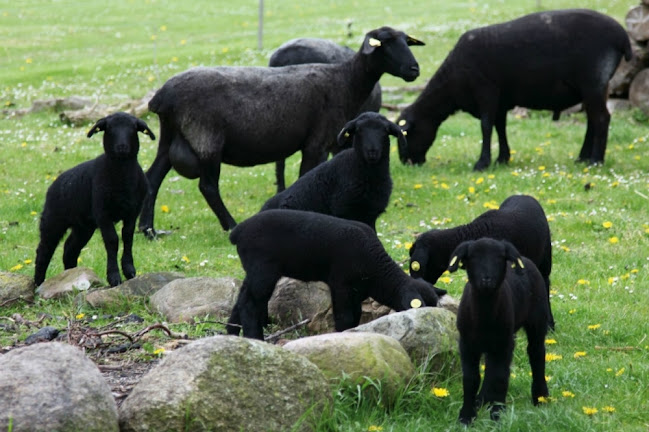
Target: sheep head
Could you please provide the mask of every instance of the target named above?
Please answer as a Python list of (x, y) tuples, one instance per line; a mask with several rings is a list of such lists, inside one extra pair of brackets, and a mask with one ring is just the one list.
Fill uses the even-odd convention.
[(366, 34), (366, 35), (360, 51), (362, 55), (371, 56), (373, 61), (378, 65), (382, 71), (401, 78), (409, 82), (414, 81), (419, 75), (419, 66), (408, 46), (419, 45), (424, 45), (424, 43), (400, 31), (387, 27), (382, 27), (371, 31)]
[(404, 109), (397, 119), (396, 123), (407, 138), (407, 144), (399, 148), (399, 157), (402, 163), (412, 165), (420, 165), (424, 163), (426, 159), (426, 154), (428, 150), (432, 145), (436, 137), (437, 131), (440, 123), (433, 121), (428, 118), (419, 121), (415, 120), (416, 116), (411, 112), (412, 105)]
[(118, 159), (129, 159), (137, 157), (139, 150), (139, 139), (137, 133), (142, 132), (146, 134), (154, 141), (155, 136), (144, 121), (126, 113), (118, 112), (98, 120), (90, 130), (87, 135), (89, 138), (99, 131), (104, 131), (103, 144), (105, 153), (110, 157)]
[(360, 157), (369, 164), (373, 164), (377, 163), (383, 159), (389, 160), (389, 152), (390, 148), (389, 135), (396, 136), (399, 147), (407, 145), (405, 139), (398, 126), (388, 120), (383, 116), (377, 113), (371, 112), (366, 112), (347, 123), (339, 133), (337, 138), (338, 144), (341, 148), (347, 148), (351, 144)]
[(488, 238), (482, 238), (478, 240), (462, 242), (454, 251), (448, 268), (450, 272), (455, 272), (460, 267), (466, 269), (470, 285), (480, 293), (487, 294), (495, 292), (500, 286), (505, 278), (509, 262), (520, 271), (524, 266), (521, 256), (515, 247), (507, 241)]

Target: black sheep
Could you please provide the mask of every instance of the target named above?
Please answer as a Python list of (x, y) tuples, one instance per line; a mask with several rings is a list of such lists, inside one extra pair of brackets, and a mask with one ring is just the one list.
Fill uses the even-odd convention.
[[(355, 51), (345, 46), (340, 45), (332, 41), (318, 38), (299, 38), (290, 40), (281, 45), (271, 56), (269, 60), (269, 67), (275, 67), (311, 63), (341, 63), (348, 60), (354, 56)], [(368, 111), (379, 112), (381, 106), (382, 98), (381, 85), (377, 82), (368, 98), (358, 110), (358, 114)], [(277, 180), (282, 182), (284, 179), (285, 159), (276, 162)], [(285, 189), (285, 184), (277, 184), (279, 192)], [(337, 153), (335, 146), (331, 151)]]
[(301, 177), (287, 189), (271, 198), (262, 206), (262, 211), (275, 208), (311, 211), (366, 223), (376, 231), (376, 219), (387, 207), (392, 188), (392, 182), (389, 171), (390, 135), (397, 137), (400, 146), (405, 145), (405, 138), (397, 126), (378, 113), (366, 112), (346, 124), (337, 137), (340, 146), (346, 146), (351, 140), (353, 148), (343, 151), (330, 160), (318, 166)]
[[(388, 26), (368, 32), (359, 51), (348, 61), (338, 64), (309, 64), (281, 67), (201, 67), (188, 70), (169, 79), (149, 102), (149, 109), (160, 116), (161, 130), (157, 156), (147, 174), (151, 189), (144, 203), (139, 226), (149, 237), (155, 236), (153, 221), (155, 200), (162, 181), (172, 167), (180, 174), (191, 179), (200, 178), (199, 188), (224, 230), (232, 229), (236, 223), (222, 201), (219, 189), (221, 163), (239, 166), (252, 166), (282, 160), (298, 151), (302, 152), (300, 176), (326, 160), (330, 147), (335, 144), (335, 133), (355, 116), (383, 74), (388, 73), (411, 82), (419, 76), (419, 66), (408, 46), (424, 44)], [(277, 185), (284, 184), (283, 173), (278, 173)]]
[(133, 278), (136, 273), (133, 261), (132, 246), (136, 221), (147, 191), (147, 180), (137, 160), (139, 145), (138, 132), (143, 132), (153, 140), (155, 136), (144, 121), (125, 113), (115, 113), (97, 121), (87, 134), (91, 138), (96, 132), (104, 131), (103, 144), (105, 153), (95, 159), (82, 163), (62, 173), (48, 189), (40, 223), (40, 242), (36, 252), (35, 281), (38, 286), (44, 281), (48, 265), (58, 244), (68, 229), (72, 229), (64, 245), (63, 260), (65, 270), (76, 266), (80, 252), (90, 239), (96, 229), (100, 229), (107, 253), (107, 279), (111, 286), (119, 285), (121, 280), (117, 259), (119, 240), (113, 223), (123, 221), (122, 235), (123, 253), (121, 261), (122, 271), (127, 279)]
[[(454, 252), (448, 269), (453, 273), (460, 266), (467, 271), (468, 279), (458, 309), (457, 326), (460, 336), (459, 345), (463, 377), (463, 405), (459, 414), (459, 420), (466, 425), (476, 417), (478, 407), (488, 403), (492, 420), (497, 420), (504, 407), (508, 387), (516, 333), (522, 326), (527, 334), (527, 351), (532, 372), (531, 392), (533, 405), (538, 405), (540, 397), (547, 398), (549, 394), (545, 378), (545, 340), (549, 319), (548, 299), (542, 277), (532, 261), (521, 256), (512, 243), (486, 238), (473, 241), (463, 242)], [(484, 381), (479, 393), (480, 381), (479, 365), (482, 354), (485, 354), (485, 370)]]
[(411, 278), (390, 258), (375, 234), (366, 224), (311, 212), (292, 210), (268, 210), (257, 214), (239, 224), (230, 234), (230, 241), (235, 244), (246, 275), (227, 327), (228, 334), (238, 334), (242, 328), (244, 337), (263, 339), (263, 327), (268, 319), (268, 303), (279, 279), (284, 276), (304, 281), (324, 281), (330, 288), (336, 330), (340, 331), (357, 326), (361, 315), (361, 302), (369, 297), (398, 311), (426, 305), (435, 307), (439, 296), (445, 293), (424, 281)]
[[(464, 241), (487, 237), (511, 242), (522, 254), (534, 262), (542, 275), (549, 298), (550, 282), (550, 275), (552, 268), (552, 253), (551, 236), (547, 218), (540, 203), (533, 197), (526, 195), (512, 195), (503, 201), (498, 210), (490, 210), (480, 215), (470, 223), (452, 228), (440, 230), (430, 230), (418, 236), (410, 249), (410, 274), (416, 278), (422, 278), (431, 283), (436, 283), (439, 277), (446, 271), (448, 262), (454, 249)], [(551, 313), (550, 327), (554, 330), (554, 321)]]
[(455, 46), (415, 102), (403, 111), (397, 122), (407, 134), (408, 146), (399, 153), (403, 163), (424, 164), (426, 153), (435, 139), (438, 128), (443, 121), (456, 111), (462, 110), (481, 120), (482, 140), (482, 152), (473, 169), (482, 171), (491, 164), (491, 134), (495, 124), (499, 142), (498, 162), (507, 163), (511, 157), (506, 135), (506, 114), (515, 106), (552, 110), (556, 119), (558, 111), (582, 102), (588, 118), (587, 130), (578, 160), (593, 163), (603, 163), (606, 148), (610, 115), (606, 106), (608, 83), (623, 56), (628, 61), (632, 56), (629, 39), (623, 27), (612, 18), (591, 10), (575, 9), (533, 13), (511, 21), (471, 30), (462, 35)]

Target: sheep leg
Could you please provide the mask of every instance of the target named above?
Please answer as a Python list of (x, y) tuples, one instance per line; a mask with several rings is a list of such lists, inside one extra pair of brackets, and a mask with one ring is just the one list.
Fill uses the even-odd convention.
[(35, 270), (35, 274), (34, 279), (37, 286), (41, 285), (45, 278), (47, 269), (57, 246), (60, 241), (65, 234), (67, 228), (59, 225), (53, 227), (42, 218), (40, 226), (40, 241), (36, 251)]
[(112, 287), (121, 284), (121, 278), (118, 265), (117, 256), (118, 255), (119, 239), (113, 223), (109, 220), (100, 220), (98, 224), (105, 246), (107, 258), (107, 280)]
[(77, 267), (78, 262), (78, 258), (82, 250), (94, 234), (95, 228), (86, 226), (74, 226), (64, 245), (63, 258), (63, 262), (65, 270)]
[(482, 141), (482, 147), (480, 157), (474, 166), (474, 171), (481, 171), (485, 169), (490, 165), (491, 161), (491, 138), (494, 122), (491, 114), (483, 114), (481, 118), (481, 128), (483, 140)]
[(497, 163), (505, 164), (509, 162), (511, 156), (506, 134), (506, 119), (507, 111), (503, 111), (498, 112), (496, 116), (495, 123), (495, 127), (497, 132), (499, 143), (499, 155), (497, 159)]
[(513, 356), (513, 340), (511, 345), (503, 350), (493, 351), (486, 354), (485, 367), (485, 376), (481, 395), (482, 403), (489, 404), (490, 416), (492, 420), (498, 420), (502, 411), (505, 409), (505, 405), (510, 375), (510, 367)]
[(538, 405), (539, 401), (539, 397), (548, 397), (549, 393), (545, 376), (545, 329), (541, 328), (535, 332), (534, 329), (526, 330), (528, 337), (528, 342), (527, 351), (532, 373), (532, 382), (531, 391), (533, 404)]
[(587, 117), (587, 129), (586, 134), (579, 157), (579, 161), (587, 161), (591, 164), (603, 163), (606, 149), (610, 119), (610, 114), (606, 106), (606, 100), (605, 93), (597, 93), (584, 98), (583, 102)]
[(276, 167), (275, 171), (276, 173), (276, 177), (277, 193), (281, 192), (286, 189), (285, 188), (285, 159), (281, 159), (283, 160), (276, 161)]
[(336, 331), (341, 332), (347, 329), (355, 327), (359, 324), (362, 311), (361, 306), (361, 301), (356, 301), (351, 295), (353, 288), (339, 281), (327, 281), (331, 291), (332, 305), (334, 321)]
[(461, 338), (459, 345), (463, 378), (463, 405), (459, 414), (459, 421), (466, 425), (470, 424), (477, 416), (476, 403), (476, 396), (480, 383), (480, 379), (479, 366), (481, 354), (480, 352), (471, 348), (471, 344)]
[(123, 220), (122, 234), (123, 250), (121, 261), (121, 265), (122, 271), (126, 279), (132, 279), (136, 274), (132, 251), (134, 233), (137, 216), (133, 216)]
[(212, 160), (208, 161), (201, 161), (200, 168), (200, 173), (199, 188), (210, 207), (216, 215), (224, 231), (226, 231), (235, 227), (236, 223), (223, 202), (220, 194), (219, 183), (221, 159), (220, 154)]
[(301, 177), (307, 172), (314, 168), (320, 164), (327, 160), (327, 152), (319, 148), (309, 149), (306, 148), (302, 150), (302, 161), (300, 166), (299, 175)]
[(165, 151), (164, 146), (160, 146), (156, 158), (146, 174), (149, 185), (143, 204), (140, 216), (139, 225), (139, 230), (144, 233), (147, 238), (151, 239), (155, 238), (154, 219), (154, 210), (155, 204), (160, 187), (163, 180), (170, 170), (172, 166), (168, 154), (168, 147)]
[(268, 267), (256, 266), (255, 271), (251, 274), (247, 274), (242, 285), (236, 305), (236, 313), (233, 309), (231, 324), (236, 324), (239, 319), (244, 337), (253, 338), (263, 340), (263, 328), (266, 324), (268, 320), (268, 304), (277, 283), (281, 276), (274, 271), (274, 267), (271, 271)]

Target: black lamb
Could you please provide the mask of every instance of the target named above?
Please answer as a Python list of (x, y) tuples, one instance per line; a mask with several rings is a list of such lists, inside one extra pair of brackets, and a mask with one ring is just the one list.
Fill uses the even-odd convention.
[(574, 9), (533, 13), (511, 21), (471, 30), (462, 35), (453, 49), (415, 102), (403, 111), (397, 122), (407, 133), (408, 146), (399, 153), (403, 163), (424, 164), (426, 153), (435, 139), (438, 128), (443, 121), (459, 109), (481, 120), (482, 151), (473, 169), (482, 171), (491, 164), (491, 137), (494, 124), (498, 135), (499, 147), (498, 163), (507, 163), (511, 157), (506, 135), (506, 112), (516, 106), (554, 111), (554, 117), (558, 118), (558, 111), (582, 102), (588, 119), (585, 137), (578, 159), (592, 164), (604, 162), (610, 116), (606, 104), (608, 83), (623, 56), (628, 61), (632, 56), (629, 38), (623, 27), (612, 18), (591, 10)]
[(353, 143), (352, 148), (343, 151), (330, 160), (318, 166), (301, 177), (287, 189), (271, 198), (262, 206), (262, 211), (275, 208), (311, 211), (366, 223), (376, 231), (376, 219), (387, 207), (392, 188), (392, 182), (389, 171), (390, 135), (397, 137), (399, 146), (405, 145), (405, 139), (399, 127), (378, 113), (366, 112), (346, 124), (337, 137), (340, 147), (347, 147), (349, 142)]
[[(439, 277), (446, 271), (448, 262), (454, 249), (464, 241), (487, 237), (511, 242), (522, 254), (534, 262), (541, 274), (549, 297), (550, 283), (550, 275), (552, 268), (552, 250), (550, 229), (543, 208), (535, 198), (527, 195), (512, 195), (503, 201), (498, 210), (490, 210), (480, 215), (470, 223), (447, 229), (427, 231), (418, 236), (410, 249), (410, 274), (416, 278), (422, 278), (431, 283), (436, 283)], [(550, 328), (554, 329), (554, 320), (550, 311)]]
[(133, 237), (137, 218), (147, 191), (147, 180), (136, 158), (140, 147), (137, 132), (144, 132), (154, 141), (155, 136), (144, 121), (129, 114), (119, 112), (98, 120), (88, 133), (91, 138), (96, 132), (104, 131), (103, 144), (105, 153), (93, 160), (87, 161), (64, 172), (49, 186), (40, 222), (40, 242), (36, 252), (35, 281), (38, 286), (45, 280), (46, 272), (56, 247), (68, 229), (72, 229), (64, 245), (63, 262), (65, 269), (76, 267), (81, 250), (88, 242), (97, 228), (101, 231), (107, 254), (107, 279), (111, 286), (119, 285), (121, 280), (117, 259), (119, 240), (114, 225), (117, 221), (123, 221), (122, 233), (123, 251), (121, 265), (125, 278), (130, 279), (136, 275), (132, 253)]
[[(491, 418), (497, 421), (504, 406), (508, 387), (516, 333), (522, 327), (526, 331), (528, 341), (527, 350), (532, 373), (532, 403), (536, 405), (549, 395), (545, 377), (545, 338), (550, 316), (547, 296), (542, 276), (532, 261), (521, 256), (512, 243), (487, 238), (464, 242), (455, 250), (449, 265), (449, 271), (454, 272), (460, 266), (467, 271), (468, 279), (458, 308), (457, 325), (460, 336), (459, 346), (463, 377), (463, 404), (459, 414), (459, 420), (466, 425), (476, 417), (478, 407), (489, 404)], [(485, 370), (484, 381), (479, 393), (480, 381), (479, 365), (482, 354), (485, 354)]]
[[(360, 49), (351, 59), (339, 64), (309, 64), (281, 67), (201, 67), (188, 70), (169, 79), (150, 101), (149, 108), (160, 116), (161, 130), (157, 156), (147, 174), (151, 189), (144, 203), (139, 228), (149, 236), (154, 236), (153, 219), (155, 201), (161, 182), (172, 167), (180, 174), (188, 178), (200, 178), (199, 188), (225, 231), (237, 225), (223, 202), (218, 188), (221, 162), (237, 166), (252, 166), (282, 160), (298, 151), (302, 152), (300, 176), (324, 161), (335, 144), (336, 132), (355, 116), (384, 72), (411, 82), (419, 76), (419, 66), (408, 46), (424, 44), (388, 26), (368, 32)], [(284, 184), (283, 172), (278, 174), (277, 185)]]
[(412, 307), (436, 306), (438, 297), (446, 292), (436, 289), (425, 281), (411, 278), (390, 258), (375, 234), (366, 224), (311, 212), (275, 209), (261, 212), (242, 222), (230, 233), (230, 240), (236, 246), (244, 270), (246, 274), (227, 327), (228, 334), (238, 334), (242, 328), (244, 337), (263, 339), (263, 327), (268, 321), (268, 303), (279, 279), (284, 276), (304, 281), (323, 281), (330, 287), (336, 331), (340, 331), (357, 326), (361, 315), (361, 302), (370, 296), (377, 301), (397, 311), (401, 311)]
[[(289, 40), (280, 46), (271, 56), (269, 60), (269, 66), (275, 67), (311, 63), (341, 63), (350, 59), (354, 56), (355, 52), (348, 47), (340, 45), (330, 40), (317, 38), (298, 38)], [(374, 87), (368, 98), (358, 110), (358, 114), (369, 111), (376, 112), (380, 111), (382, 99), (381, 83), (377, 82)], [(283, 173), (285, 166), (285, 159), (276, 162), (278, 173)], [(285, 190), (285, 184), (278, 184), (278, 191)], [(284, 180), (284, 175), (278, 176), (278, 180)], [(334, 147), (331, 152), (336, 153), (337, 148)]]

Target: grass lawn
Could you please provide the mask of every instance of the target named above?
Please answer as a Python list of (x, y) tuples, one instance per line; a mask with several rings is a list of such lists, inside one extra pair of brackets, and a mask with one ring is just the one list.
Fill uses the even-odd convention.
[[(586, 117), (579, 112), (552, 123), (549, 112), (532, 112), (526, 117), (508, 116), (509, 141), (514, 153), (509, 166), (493, 166), (480, 174), (470, 170), (478, 157), (481, 138), (478, 120), (459, 112), (443, 124), (423, 166), (413, 167), (400, 164), (393, 141), (391, 168), (394, 184), (390, 205), (376, 226), (387, 252), (407, 269), (408, 247), (418, 232), (465, 223), (517, 192), (536, 196), (547, 213), (553, 237), (552, 303), (557, 330), (549, 335), (547, 371), (551, 398), (548, 404), (535, 409), (530, 402), (530, 380), (523, 333), (520, 337), (513, 363), (507, 413), (496, 425), (482, 412), (473, 430), (614, 431), (646, 431), (649, 427), (649, 362), (648, 358), (649, 277), (649, 131), (647, 117), (637, 110), (613, 113), (605, 165), (590, 167), (574, 163), (585, 134)], [(134, 0), (108, 2), (0, 0), (0, 104), (7, 109), (28, 108), (34, 100), (77, 95), (112, 104), (139, 97), (162, 85), (171, 76), (194, 65), (265, 65), (273, 49), (288, 39), (305, 36), (324, 37), (358, 48), (366, 31), (386, 24), (426, 41), (425, 47), (412, 47), (423, 74), (412, 85), (387, 75), (380, 82), (387, 87), (422, 85), (431, 76), (462, 33), (470, 28), (502, 21), (541, 9), (574, 7), (577, 3), (564, 0), (516, 0), (449, 2), (416, 0), (390, 3), (375, 0), (265, 1), (263, 50), (257, 50), (257, 2)], [(75, 128), (63, 125), (52, 110), (20, 117), (0, 117), (0, 270), (33, 275), (40, 213), (48, 186), (60, 172), (101, 153), (101, 137), (85, 138), (89, 125)], [(156, 205), (156, 228), (173, 232), (152, 242), (137, 234), (134, 247), (135, 263), (139, 274), (157, 271), (180, 271), (189, 276), (244, 277), (236, 252), (197, 188), (197, 182), (182, 178), (172, 171), (162, 184)], [(340, 385), (333, 414), (321, 420), (321, 431), (398, 431), (463, 430), (456, 420), (462, 401), (461, 375), (456, 369), (417, 378), (390, 410), (356, 395), (353, 387)], [(224, 202), (238, 222), (254, 214), (274, 192), (274, 165), (249, 168), (223, 167), (220, 184)], [(97, 311), (66, 301), (37, 301), (33, 304), (0, 308), (0, 317), (20, 313), (33, 320), (43, 311), (53, 315), (50, 324), (62, 328), (78, 315), (138, 313), (151, 323), (162, 320), (142, 302), (127, 303), (111, 311)], [(105, 251), (98, 233), (81, 253), (81, 263), (105, 278)], [(606, 13), (622, 22), (626, 11), (638, 2), (586, 0), (578, 4)], [(154, 159), (157, 143), (141, 137), (140, 162), (146, 171)], [(214, 333), (219, 325), (171, 325), (195, 338)], [(466, 274), (457, 272), (438, 283), (459, 298)], [(384, 94), (385, 103), (412, 102), (417, 93), (401, 91)], [(27, 337), (28, 329), (16, 334), (0, 330), (0, 346), (8, 346)], [(298, 154), (287, 161), (287, 184), (296, 179), (300, 158)], [(48, 277), (62, 271), (61, 246), (49, 266)], [(156, 134), (159, 129), (157, 115), (144, 117)], [(448, 396), (436, 397), (432, 387), (447, 389)], [(153, 349), (165, 339), (151, 341)]]

